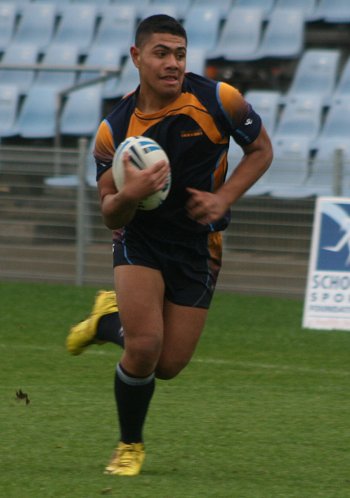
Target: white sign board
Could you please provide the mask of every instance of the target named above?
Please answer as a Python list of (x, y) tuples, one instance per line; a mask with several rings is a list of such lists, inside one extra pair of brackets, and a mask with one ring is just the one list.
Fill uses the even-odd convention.
[(304, 306), (303, 327), (316, 329), (339, 330), (350, 330), (350, 198), (320, 197), (316, 201), (309, 268)]

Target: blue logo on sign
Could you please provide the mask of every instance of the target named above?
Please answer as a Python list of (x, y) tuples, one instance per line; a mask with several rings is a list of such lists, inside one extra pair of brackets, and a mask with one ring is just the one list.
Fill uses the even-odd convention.
[(350, 272), (350, 204), (340, 203), (324, 202), (322, 205), (320, 234), (319, 247), (318, 245), (317, 268), (318, 271), (333, 271)]

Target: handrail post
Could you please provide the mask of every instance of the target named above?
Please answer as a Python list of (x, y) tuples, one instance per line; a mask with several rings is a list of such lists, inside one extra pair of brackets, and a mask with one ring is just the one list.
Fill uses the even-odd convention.
[(87, 142), (88, 143), (86, 138), (79, 138), (78, 159), (78, 182), (76, 206), (76, 265), (75, 284), (79, 286), (83, 285), (84, 277), (85, 255), (85, 243), (86, 239), (85, 232), (85, 221), (86, 199), (86, 184), (85, 180), (86, 174)]
[(335, 196), (342, 196), (343, 192), (343, 177), (344, 155), (342, 149), (339, 148), (335, 150), (333, 157), (334, 157), (333, 170), (333, 191)]

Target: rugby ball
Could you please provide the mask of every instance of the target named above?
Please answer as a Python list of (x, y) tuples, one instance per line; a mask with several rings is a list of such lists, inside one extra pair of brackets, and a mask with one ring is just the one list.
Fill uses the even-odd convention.
[[(115, 152), (112, 165), (112, 173), (115, 184), (118, 190), (122, 189), (124, 182), (124, 167), (122, 158), (125, 152), (129, 153), (131, 164), (139, 169), (144, 169), (149, 167), (161, 160), (165, 160), (169, 162), (167, 155), (161, 146), (157, 142), (150, 138), (142, 136), (132, 136), (123, 141), (118, 147)], [(153, 210), (160, 206), (169, 194), (171, 183), (171, 176), (169, 172), (168, 180), (162, 190), (159, 191), (140, 201), (137, 209), (144, 210)]]

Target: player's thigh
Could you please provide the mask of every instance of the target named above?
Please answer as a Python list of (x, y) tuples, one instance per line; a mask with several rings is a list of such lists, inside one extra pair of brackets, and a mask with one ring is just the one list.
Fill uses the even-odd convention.
[(158, 363), (156, 373), (159, 378), (168, 379), (175, 377), (190, 361), (198, 343), (206, 321), (208, 310), (204, 308), (200, 308), (177, 305), (165, 300), (164, 309), (164, 334), (162, 351)]
[(130, 335), (132, 335), (140, 330), (146, 331), (156, 329), (163, 330), (163, 313), (164, 283), (161, 273), (157, 270), (152, 268), (134, 265), (121, 265), (114, 268), (115, 286), (117, 292), (120, 316), (125, 331)]

